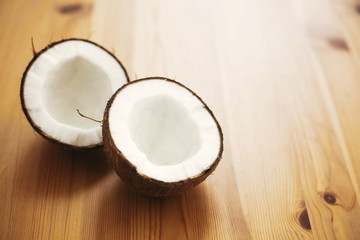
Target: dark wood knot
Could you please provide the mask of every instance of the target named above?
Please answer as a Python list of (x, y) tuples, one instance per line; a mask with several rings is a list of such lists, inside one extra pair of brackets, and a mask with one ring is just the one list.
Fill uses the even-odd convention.
[(72, 14), (78, 12), (82, 10), (84, 6), (80, 3), (72, 3), (74, 4), (62, 5), (64, 6), (60, 6), (56, 9), (60, 12), (58, 13), (65, 14)]
[(329, 38), (328, 40), (328, 44), (333, 47), (337, 49), (342, 50), (348, 51), (349, 49), (349, 48), (345, 40), (341, 38)]
[(334, 205), (336, 204), (336, 198), (333, 194), (326, 192), (328, 193), (324, 193), (323, 198), (325, 202), (329, 204)]
[(299, 222), (302, 227), (307, 230), (311, 230), (311, 226), (308, 214), (306, 207), (305, 209), (303, 209), (299, 216)]
[(356, 5), (355, 8), (356, 11), (359, 15), (360, 13), (360, 5)]

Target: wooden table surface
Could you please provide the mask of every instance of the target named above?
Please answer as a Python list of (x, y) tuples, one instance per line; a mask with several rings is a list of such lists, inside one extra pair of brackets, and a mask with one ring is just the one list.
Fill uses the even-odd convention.
[[(238, 239), (360, 239), (360, 6), (357, 0), (184, 0), (180, 1), (160, 0), (44, 1), (0, 0), (0, 239)], [(225, 140), (225, 152), (218, 168), (205, 182), (180, 196), (161, 199), (146, 197), (129, 190), (107, 164), (102, 149), (87, 152), (71, 151), (48, 142), (33, 131), (21, 110), (19, 94), (21, 76), (32, 56), (31, 36), (37, 51), (54, 41), (70, 37), (86, 38), (99, 43), (114, 52), (126, 67), (131, 79), (152, 76), (163, 76), (175, 79), (197, 92), (213, 110), (223, 128)]]

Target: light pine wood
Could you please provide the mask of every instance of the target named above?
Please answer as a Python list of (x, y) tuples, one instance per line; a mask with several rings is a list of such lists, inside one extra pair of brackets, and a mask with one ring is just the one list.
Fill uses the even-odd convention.
[[(360, 6), (355, 0), (279, 0), (173, 1), (107, 0), (89, 1), (1, 0), (0, 8), (0, 239), (358, 239), (360, 235)], [(163, 76), (176, 79), (192, 89), (211, 107), (223, 128), (225, 140), (225, 150), (223, 158), (215, 172), (203, 183), (181, 196), (160, 199), (141, 196), (128, 189), (107, 164), (102, 149), (87, 152), (66, 150), (43, 139), (32, 130), (21, 110), (19, 95), (20, 80), (25, 67), (32, 57), (31, 36), (38, 51), (54, 40), (70, 37), (80, 37), (96, 41), (115, 53), (126, 67), (131, 79), (152, 76)]]

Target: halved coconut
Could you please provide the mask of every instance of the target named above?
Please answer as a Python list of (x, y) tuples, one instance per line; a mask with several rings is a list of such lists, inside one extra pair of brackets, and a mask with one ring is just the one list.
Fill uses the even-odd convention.
[(150, 196), (165, 196), (177, 194), (201, 182), (213, 171), (220, 161), (223, 150), (223, 135), (219, 124), (211, 111), (201, 99), (192, 91), (181, 84), (169, 79), (156, 77), (137, 80), (122, 87), (114, 94), (108, 103), (104, 114), (103, 127), (104, 148), (109, 162), (117, 173), (123, 180), (137, 191)]
[(82, 39), (66, 39), (51, 44), (34, 56), (23, 74), (20, 93), (22, 108), (29, 122), (38, 133), (50, 141), (74, 148), (91, 148), (103, 145), (101, 129), (101, 124), (83, 117), (79, 113), (94, 119), (102, 119), (106, 103), (115, 91), (129, 80), (126, 70), (114, 55), (102, 47), (90, 41)]

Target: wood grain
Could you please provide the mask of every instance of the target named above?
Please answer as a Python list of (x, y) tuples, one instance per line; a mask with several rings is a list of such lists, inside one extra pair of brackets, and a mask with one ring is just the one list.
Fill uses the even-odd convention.
[[(2, 0), (0, 4), (0, 110), (0, 239), (357, 239), (360, 234), (360, 100), (360, 14), (358, 2), (354, 0), (283, 0), (169, 1), (113, 0), (91, 1)], [(126, 67), (131, 79), (153, 76), (174, 78), (194, 90), (211, 107), (223, 128), (225, 140), (224, 157), (217, 169), (208, 180), (181, 196), (161, 199), (145, 197), (129, 190), (108, 166), (102, 149), (86, 152), (66, 150), (43, 139), (32, 130), (21, 111), (19, 96), (20, 78), (32, 56), (31, 36), (37, 51), (56, 40), (69, 37), (88, 38), (113, 51)]]

